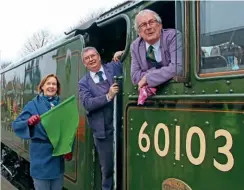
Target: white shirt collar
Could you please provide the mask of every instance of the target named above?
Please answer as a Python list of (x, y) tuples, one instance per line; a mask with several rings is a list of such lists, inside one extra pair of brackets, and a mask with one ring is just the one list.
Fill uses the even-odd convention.
[[(154, 50), (158, 50), (160, 46), (160, 38), (156, 43), (152, 45), (154, 48)], [(150, 43), (149, 45), (146, 41), (146, 50), (148, 50), (148, 49), (150, 45)]]
[[(94, 72), (90, 71), (90, 75), (92, 79), (93, 77), (93, 80), (96, 76), (96, 74), (97, 72)], [(104, 71), (104, 69), (102, 65), (100, 69), (98, 72), (99, 72), (100, 71), (104, 72), (102, 73), (105, 74)]]

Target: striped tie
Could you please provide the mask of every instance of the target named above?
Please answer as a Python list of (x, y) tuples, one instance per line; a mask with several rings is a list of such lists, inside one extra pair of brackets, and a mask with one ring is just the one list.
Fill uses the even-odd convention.
[(161, 64), (157, 62), (155, 57), (154, 50), (153, 52), (154, 47), (150, 45), (147, 51), (146, 56), (147, 61), (151, 62), (152, 66), (156, 68), (160, 68), (161, 66)]
[(101, 71), (97, 72), (96, 75), (98, 75), (99, 79), (99, 82), (104, 81), (103, 76), (102, 77), (103, 72)]
[(154, 49), (154, 47), (150, 45), (147, 52), (146, 56), (147, 60), (152, 62), (156, 62), (156, 60), (153, 49)]

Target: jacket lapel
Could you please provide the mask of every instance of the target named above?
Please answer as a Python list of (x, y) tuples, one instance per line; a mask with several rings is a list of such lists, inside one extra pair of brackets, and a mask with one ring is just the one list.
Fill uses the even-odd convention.
[(165, 50), (166, 44), (163, 44), (167, 41), (164, 41), (163, 30), (161, 32), (160, 41), (160, 45), (161, 57), (162, 61), (161, 61), (163, 66), (167, 65), (168, 61), (167, 63), (167, 60), (165, 60), (165, 56), (166, 48)]
[(109, 68), (109, 64), (108, 66), (109, 62), (108, 64), (104, 64), (103, 66), (104, 70), (106, 76), (110, 86), (113, 84), (114, 79), (112, 68), (111, 70), (112, 64)]
[(144, 40), (141, 40), (140, 42), (139, 49), (139, 54), (141, 59), (141, 63), (142, 63), (141, 67), (144, 71), (144, 69), (146, 70), (148, 69), (150, 64), (146, 59), (146, 44)]
[[(93, 80), (90, 75), (90, 73), (88, 70), (86, 74), (88, 86), (94, 95), (103, 95), (96, 84)], [(110, 67), (106, 65), (103, 65), (104, 71), (110, 86), (113, 84), (113, 72), (112, 72)]]
[(93, 94), (96, 95), (102, 95), (100, 91), (97, 86), (93, 80), (90, 75), (90, 73), (88, 70), (86, 74), (87, 79), (88, 87)]

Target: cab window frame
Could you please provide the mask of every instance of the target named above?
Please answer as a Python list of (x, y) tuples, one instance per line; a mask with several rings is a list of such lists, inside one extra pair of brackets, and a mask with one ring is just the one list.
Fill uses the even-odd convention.
[[(180, 15), (180, 17), (183, 15), (184, 17), (185, 18), (181, 19), (182, 25), (182, 61), (183, 71), (182, 76), (177, 75), (177, 76), (174, 77), (174, 80), (179, 83), (183, 83), (191, 81), (190, 80), (190, 60), (189, 56), (190, 52), (189, 48), (190, 38), (189, 32), (190, 22), (190, 2), (188, 1), (175, 1), (176, 4), (180, 2), (181, 3), (183, 4), (184, 13), (182, 15)], [(176, 25), (176, 29), (178, 29), (177, 24), (177, 12), (176, 10), (175, 19)], [(176, 7), (177, 9), (177, 6)]]
[(237, 70), (221, 71), (212, 72), (206, 73), (200, 73), (201, 69), (200, 66), (202, 57), (201, 52), (201, 23), (201, 8), (200, 1), (197, 1), (195, 5), (196, 15), (196, 38), (197, 36), (196, 42), (197, 60), (196, 58), (197, 63), (196, 63), (194, 71), (195, 73), (195, 77), (199, 80), (209, 80), (214, 79), (239, 78), (244, 76), (244, 69)]

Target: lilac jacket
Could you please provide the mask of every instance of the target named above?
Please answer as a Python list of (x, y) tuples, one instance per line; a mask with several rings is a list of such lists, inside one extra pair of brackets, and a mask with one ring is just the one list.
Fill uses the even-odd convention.
[(139, 36), (131, 45), (131, 54), (132, 58), (131, 69), (131, 77), (133, 84), (137, 85), (141, 78), (146, 74), (146, 79), (149, 87), (155, 87), (171, 79), (178, 74), (182, 74), (182, 37), (180, 32), (174, 29), (163, 29), (161, 33), (160, 41), (160, 45), (162, 61), (161, 60), (162, 67), (158, 69), (152, 67), (150, 63), (146, 59), (146, 44), (144, 40)]

